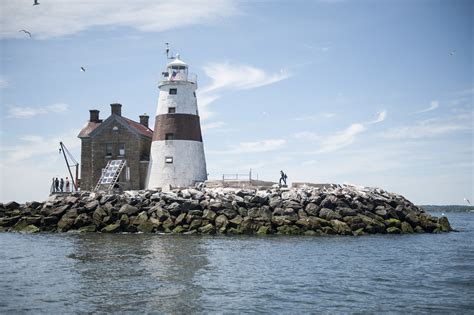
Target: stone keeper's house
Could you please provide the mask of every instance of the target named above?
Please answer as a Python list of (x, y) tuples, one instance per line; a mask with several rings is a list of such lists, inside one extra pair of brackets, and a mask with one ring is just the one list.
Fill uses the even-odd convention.
[(121, 115), (121, 104), (111, 104), (111, 115), (103, 121), (99, 117), (99, 110), (90, 110), (90, 118), (87, 124), (81, 131), (78, 136), (81, 140), (81, 190), (93, 190), (102, 174), (102, 171), (110, 160), (119, 159), (125, 159), (127, 163), (126, 167), (122, 172), (118, 181), (119, 185), (124, 189), (131, 189), (133, 190), (144, 189), (149, 161), (150, 148), (153, 135), (153, 131), (148, 126), (149, 118), (146, 114), (139, 116), (140, 122), (134, 121)]

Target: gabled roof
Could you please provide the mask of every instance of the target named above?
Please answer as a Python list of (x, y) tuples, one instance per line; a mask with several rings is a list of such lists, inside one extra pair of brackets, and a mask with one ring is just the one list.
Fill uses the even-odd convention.
[(132, 120), (125, 117), (122, 117), (129, 125), (143, 135), (148, 137), (152, 137), (153, 135), (153, 130), (145, 126), (138, 122)]
[(83, 127), (78, 136), (79, 138), (88, 137), (91, 132), (101, 125), (101, 122), (92, 122), (88, 121), (86, 125)]
[(138, 135), (143, 136), (148, 138), (152, 138), (153, 134), (153, 130), (137, 122), (125, 117), (113, 114), (108, 117), (105, 121), (100, 123), (96, 122), (88, 122), (84, 128), (80, 132), (78, 136), (80, 138), (84, 138), (93, 136), (101, 131), (100, 130), (106, 127), (113, 121), (118, 122), (124, 126), (132, 132)]

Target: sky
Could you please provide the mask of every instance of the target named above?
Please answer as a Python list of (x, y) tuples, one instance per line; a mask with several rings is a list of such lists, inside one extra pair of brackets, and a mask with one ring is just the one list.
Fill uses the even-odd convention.
[(416, 204), (466, 204), (464, 197), (474, 201), (473, 40), (474, 2), (454, 0), (373, 1), (315, 0), (278, 1), (194, 0), (174, 1), (152, 0), (88, 0), (84, 1), (40, 0), (40, 5), (32, 6), (33, 0), (0, 1), (0, 107), (0, 201), (46, 200), (52, 176), (68, 177), (64, 160), (57, 150), (62, 140), (76, 158), (80, 158), (80, 141), (76, 136), (89, 118), (89, 109), (99, 109), (101, 118), (110, 116), (110, 103), (122, 103), (122, 115), (135, 120), (145, 112), (154, 118), (158, 97), (157, 81), (166, 64), (165, 43), (170, 43), (171, 51), (180, 55), (198, 77), (197, 93), (209, 179), (221, 179), (223, 174), (251, 172), (260, 179), (278, 181), (280, 169), (287, 173), (289, 182), (337, 183), (376, 187), (401, 194)]

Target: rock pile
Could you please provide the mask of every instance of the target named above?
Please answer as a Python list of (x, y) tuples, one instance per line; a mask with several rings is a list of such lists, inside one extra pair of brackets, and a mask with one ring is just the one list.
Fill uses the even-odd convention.
[(426, 232), (431, 233), (448, 232), (452, 230), (447, 217), (435, 218), (400, 195), (389, 193), (381, 189), (334, 185), (326, 188), (302, 187), (295, 189), (281, 189), (261, 190), (226, 188), (175, 189), (171, 192), (149, 191), (129, 191), (119, 195), (89, 192), (76, 193), (64, 197), (54, 196), (45, 202), (29, 202), (21, 205), (15, 202), (0, 205), (0, 231), (32, 233), (41, 231), (50, 232), (65, 232), (69, 231), (110, 233), (125, 232), (192, 234), (293, 234), (316, 235), (359, 235), (379, 233), (397, 234)]

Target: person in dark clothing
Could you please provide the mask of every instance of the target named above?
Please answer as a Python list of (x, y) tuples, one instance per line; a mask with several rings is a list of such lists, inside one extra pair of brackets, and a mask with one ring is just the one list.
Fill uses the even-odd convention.
[(59, 192), (59, 182), (58, 178), (55, 178), (54, 182), (55, 192)]
[(60, 191), (63, 192), (64, 186), (64, 181), (62, 177), (60, 180)]
[(286, 184), (287, 186), (286, 178), (287, 180), (287, 176), (281, 169), (280, 174), (281, 176), (279, 181), (279, 185), (282, 186), (282, 180), (285, 186)]

